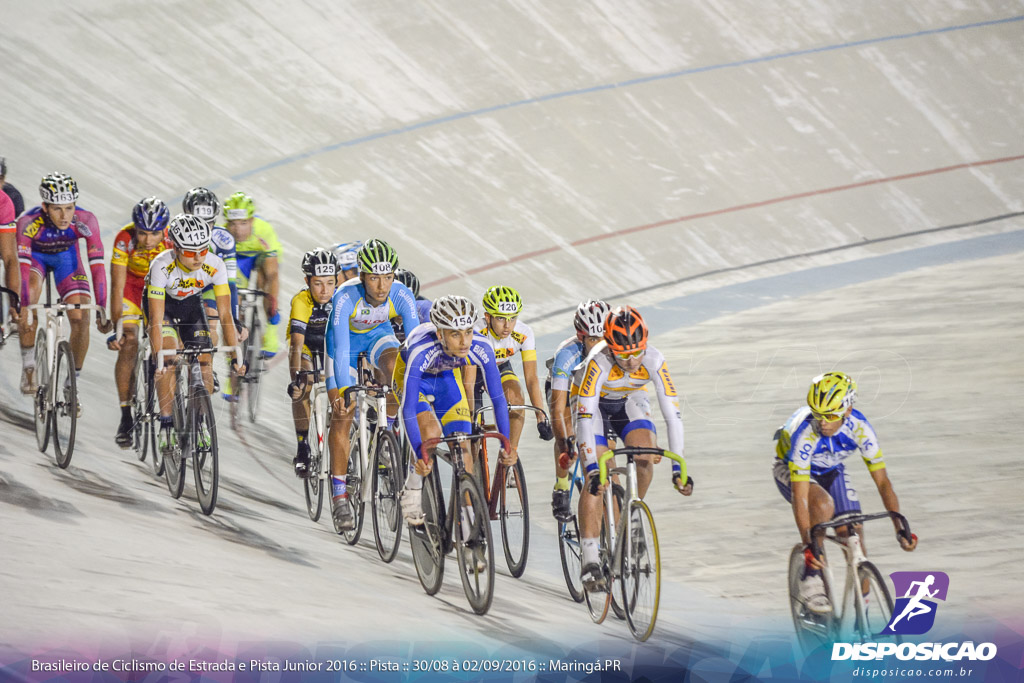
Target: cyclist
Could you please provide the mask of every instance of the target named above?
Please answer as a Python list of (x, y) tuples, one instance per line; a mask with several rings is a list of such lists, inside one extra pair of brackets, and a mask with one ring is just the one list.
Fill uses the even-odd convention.
[[(115, 324), (125, 315), (142, 315), (142, 302), (145, 280), (151, 262), (158, 254), (171, 246), (165, 233), (169, 220), (169, 211), (164, 201), (152, 196), (140, 200), (132, 210), (132, 222), (126, 225), (115, 238), (110, 266), (111, 295), (109, 320)], [(132, 445), (133, 418), (131, 414), (130, 391), (140, 335), (141, 322), (129, 321), (124, 324), (121, 338), (108, 337), (108, 347), (118, 352), (115, 368), (115, 381), (120, 402), (121, 416), (114, 442), (122, 448), (128, 448)]]
[(238, 270), (238, 286), (247, 288), (254, 285), (254, 271), (259, 272), (259, 288), (268, 293), (263, 302), (268, 324), (264, 333), (261, 351), (264, 358), (272, 358), (277, 352), (279, 346), (278, 331), (281, 316), (278, 307), (279, 283), (279, 259), (283, 254), (283, 249), (273, 228), (268, 222), (255, 214), (255, 205), (252, 198), (243, 192), (235, 192), (224, 202), (223, 215), (227, 222), (227, 229), (235, 239)]
[(575, 432), (570, 404), (570, 392), (574, 371), (595, 345), (602, 341), (604, 333), (604, 321), (611, 309), (606, 302), (598, 300), (590, 300), (579, 304), (574, 317), (575, 335), (563, 341), (558, 347), (549, 365), (550, 373), (547, 381), (548, 389), (548, 403), (555, 440), (554, 445), (556, 480), (552, 496), (552, 513), (559, 521), (568, 522), (572, 514), (569, 505), (570, 487), (568, 466), (575, 460)]
[[(599, 531), (603, 498), (598, 476), (598, 457), (607, 450), (607, 430), (627, 446), (656, 448), (656, 436), (646, 384), (653, 383), (668, 431), (670, 450), (681, 455), (684, 447), (684, 430), (676, 391), (663, 356), (648, 340), (648, 329), (638, 311), (628, 306), (614, 308), (605, 319), (604, 340), (593, 347), (586, 358), (577, 407), (577, 436), (590, 480), (580, 496), (579, 510), (582, 562), (582, 580), (588, 591), (607, 590), (606, 581), (599, 564)], [(643, 499), (653, 475), (652, 465), (662, 460), (660, 456), (636, 455), (638, 495)], [(673, 463), (673, 486), (684, 495), (691, 495), (693, 486), (692, 478), (683, 483), (677, 465)]]
[[(857, 452), (863, 459), (879, 492), (886, 510), (896, 512), (900, 510), (898, 499), (888, 476), (876, 433), (864, 415), (853, 407), (856, 396), (856, 382), (843, 372), (828, 372), (814, 378), (807, 394), (807, 405), (796, 410), (776, 433), (776, 453), (773, 462), (773, 476), (781, 494), (791, 504), (797, 528), (804, 545), (805, 568), (799, 594), (810, 611), (827, 614), (833, 609), (825, 593), (821, 572), (824, 565), (812, 552), (810, 529), (817, 524), (827, 522), (841, 515), (861, 512), (859, 498), (845, 470), (844, 460)], [(907, 551), (913, 551), (917, 544), (917, 535), (912, 535), (910, 542), (898, 535), (900, 546)], [(847, 529), (841, 527), (837, 530), (841, 536), (848, 535)]]
[(293, 464), (296, 475), (303, 478), (307, 475), (309, 462), (309, 446), (306, 440), (308, 434), (310, 412), (308, 383), (298, 381), (297, 376), (300, 370), (313, 370), (313, 357), (315, 353), (323, 369), (326, 329), (330, 316), (332, 298), (336, 290), (339, 270), (337, 260), (333, 253), (321, 248), (316, 248), (304, 254), (301, 267), (307, 285), (292, 298), (288, 333), (290, 341), (289, 352), (289, 367), (291, 380), (288, 389), (296, 431), (297, 449)]
[(357, 257), (358, 251), (363, 245), (363, 241), (353, 241), (337, 244), (332, 250), (338, 260), (341, 273), (339, 280), (339, 285), (359, 276)]
[[(12, 199), (4, 192), (0, 190), (0, 262), (3, 266), (5, 275), (4, 282), (7, 288), (16, 293), (21, 292), (21, 276), (17, 252), (17, 214)], [(18, 321), (18, 309), (11, 305), (9, 312), (11, 321)], [(1, 305), (8, 306), (6, 297)], [(5, 320), (0, 319), (0, 325), (5, 324)], [(0, 165), (4, 159), (0, 157)]]
[(15, 217), (20, 216), (24, 211), (24, 200), (19, 190), (11, 184), (6, 181), (7, 166), (5, 157), (0, 156), (0, 191), (8, 196), (13, 205)]
[[(535, 339), (531, 328), (519, 319), (523, 304), (520, 294), (511, 287), (495, 286), (487, 289), (483, 297), (484, 319), (477, 322), (476, 330), (492, 344), (499, 367), (504, 394), (509, 405), (522, 405), (524, 398), (520, 382), (511, 362), (516, 353), (520, 354), (531, 405), (539, 409), (543, 405), (541, 389), (536, 370), (536, 358)], [(476, 402), (482, 398), (483, 388), (483, 378), (477, 376), (475, 367), (468, 367), (466, 373), (467, 390), (472, 389), (470, 408), (472, 414)], [(512, 447), (517, 449), (525, 420), (524, 410), (514, 410), (510, 415), (510, 438)], [(551, 440), (553, 436), (551, 425), (539, 411), (536, 415), (538, 432), (543, 440)]]
[[(474, 304), (466, 298), (458, 296), (444, 296), (434, 301), (429, 314), (430, 321), (414, 328), (401, 348), (401, 354), (395, 367), (393, 386), (400, 400), (402, 428), (415, 455), (401, 498), (403, 516), (411, 525), (421, 525), (424, 520), (421, 501), (423, 477), (430, 473), (431, 466), (421, 458), (420, 448), (424, 440), (458, 432), (472, 433), (471, 416), (461, 372), (462, 367), (481, 366), (488, 394), (494, 406), (498, 430), (508, 438), (510, 431), (508, 409), (493, 348), (483, 336), (473, 330), (477, 316)], [(498, 454), (502, 463), (512, 466), (518, 458), (514, 444), (511, 452)], [(466, 472), (473, 473), (473, 458), (466, 458)]]
[[(357, 258), (361, 277), (346, 282), (339, 287), (332, 300), (332, 314), (327, 330), (327, 388), (332, 410), (329, 441), (332, 463), (332, 494), (333, 516), (338, 528), (344, 531), (353, 528), (354, 519), (347, 498), (347, 476), (350, 446), (349, 435), (356, 402), (346, 405), (341, 399), (358, 364), (358, 354), (365, 351), (379, 383), (386, 384), (393, 375), (399, 345), (390, 323), (391, 318), (402, 317), (405, 329), (411, 329), (418, 325), (414, 296), (406, 286), (393, 280), (398, 261), (396, 251), (384, 240), (370, 239), (360, 248)], [(390, 427), (397, 412), (397, 400), (389, 395), (387, 420)]]
[[(172, 401), (175, 389), (174, 373), (168, 372), (170, 364), (159, 360), (162, 348), (205, 347), (210, 345), (210, 335), (201, 294), (208, 284), (212, 283), (221, 319), (230, 319), (230, 295), (225, 264), (221, 258), (210, 252), (211, 232), (207, 223), (199, 217), (182, 213), (170, 220), (168, 234), (172, 247), (158, 254), (152, 261), (148, 274), (144, 310), (148, 324), (152, 356), (158, 362), (155, 376), (160, 406), (160, 427), (158, 446), (165, 455), (173, 445)], [(204, 382), (209, 393), (213, 391), (212, 370), (209, 354), (203, 354), (199, 359)], [(236, 347), (238, 342), (233, 324), (224, 327), (227, 344)], [(237, 356), (232, 366), (241, 375), (246, 367), (237, 365)]]
[[(399, 268), (395, 272), (395, 280), (407, 286), (414, 295), (418, 319), (422, 322), (429, 320), (429, 313), (431, 305), (431, 301), (422, 297), (419, 295), (420, 285), (418, 278), (411, 271)], [(392, 324), (396, 337), (400, 343), (405, 341), (406, 333), (404, 329), (400, 318), (392, 319)]]
[[(67, 304), (89, 304), (89, 278), (79, 255), (78, 240), (85, 240), (96, 303), (103, 308), (107, 306), (107, 287), (102, 241), (96, 216), (76, 205), (79, 194), (78, 187), (73, 178), (63, 173), (55, 172), (43, 177), (39, 188), (42, 204), (26, 212), (17, 222), (17, 237), (20, 266), (22, 311), (19, 326), (23, 369), (21, 391), (30, 395), (35, 392), (35, 363), (33, 348), (36, 328), (26, 304), (37, 304), (47, 275), (53, 271), (59, 297)], [(83, 366), (89, 346), (88, 313), (80, 310), (69, 310), (67, 314), (71, 326), (70, 340), (77, 375)], [(105, 326), (97, 317), (96, 325), (100, 332), (107, 333), (112, 329), (108, 321)]]

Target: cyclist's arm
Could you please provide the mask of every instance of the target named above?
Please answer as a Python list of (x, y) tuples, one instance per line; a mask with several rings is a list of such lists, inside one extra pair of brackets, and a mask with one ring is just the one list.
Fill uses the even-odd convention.
[[(669, 439), (669, 450), (682, 456), (684, 448), (684, 429), (679, 406), (679, 399), (666, 364), (662, 362), (653, 376), (655, 386), (661, 411), (666, 423)], [(673, 473), (680, 471), (680, 465), (672, 460)]]
[[(225, 282), (219, 283), (215, 282), (213, 288), (219, 316), (221, 320), (226, 321), (231, 319), (231, 308), (230, 289), (226, 281), (226, 274), (224, 277)], [(237, 331), (234, 325), (227, 324), (222, 326), (227, 346), (238, 346), (238, 336)], [(238, 359), (238, 350), (230, 351), (229, 360)]]
[[(530, 399), (531, 404), (537, 408), (544, 408), (544, 401), (536, 369), (536, 359), (527, 361), (523, 359), (523, 368), (527, 389)], [(544, 420), (544, 415), (538, 412), (536, 416), (538, 424)]]
[(424, 349), (432, 349), (432, 345), (426, 344), (408, 351), (409, 357), (402, 382), (402, 401), (400, 407), (403, 427), (415, 458), (421, 458), (420, 448), (422, 444), (422, 439), (418, 422), (418, 411), (420, 388), (423, 372), (423, 365), (425, 356)]
[(588, 472), (596, 470), (596, 436), (602, 432), (603, 424), (601, 418), (599, 403), (601, 389), (607, 377), (608, 369), (602, 368), (595, 358), (591, 358), (588, 362), (583, 377), (577, 406), (576, 427), (577, 441), (588, 463), (587, 468)]
[(402, 322), (404, 333), (408, 335), (418, 326), (420, 322), (417, 310), (416, 301), (410, 289), (403, 284), (396, 282), (392, 287), (390, 295), (396, 314), (402, 318)]
[(493, 406), (496, 425), (501, 434), (508, 438), (510, 433), (509, 426), (508, 404), (501, 383), (501, 379), (493, 349), (485, 340), (475, 340), (471, 348), (470, 355), (473, 362), (480, 365), (484, 373), (485, 386)]
[(33, 221), (33, 216), (23, 216), (18, 222), (16, 243), (21, 281), (21, 299), (23, 311), (25, 311), (25, 306), (30, 303), (29, 296), (30, 268), (32, 260), (32, 251), (33, 239), (24, 233), (27, 228)]
[[(20, 279), (21, 275), (17, 254), (17, 223), (15, 207), (12, 200), (0, 190), (4, 196), (0, 198), (0, 205), (6, 200), (6, 206), (0, 211), (0, 239), (0, 260), (3, 264), (6, 276), (5, 285), (15, 293), (19, 293), (21, 289)], [(12, 305), (11, 312), (15, 310)]]
[(110, 313), (109, 318), (110, 322), (116, 326), (121, 317), (122, 311), (122, 302), (127, 275), (127, 266), (112, 261), (110, 267), (111, 294), (109, 304)]
[(477, 366), (473, 364), (468, 364), (461, 369), (464, 390), (467, 400), (469, 410), (471, 417), (476, 409), (475, 402), (475, 389), (477, 373)]
[(162, 331), (165, 306), (165, 292), (162, 278), (154, 277), (154, 269), (151, 269), (150, 274), (152, 279), (147, 285), (148, 313), (150, 329), (149, 334), (151, 349), (151, 356), (156, 364), (156, 369), (160, 369), (164, 364), (159, 355), (162, 349), (163, 335)]
[(802, 542), (806, 545), (810, 544), (811, 540), (810, 533), (810, 515), (808, 501), (810, 482), (808, 478), (801, 480), (791, 480), (791, 490), (792, 506), (794, 517)]
[(294, 382), (298, 373), (301, 369), (301, 363), (302, 349), (304, 345), (306, 325), (311, 309), (303, 300), (302, 291), (292, 299), (290, 318), (290, 332), (289, 363), (290, 381)]
[(104, 259), (104, 250), (100, 234), (98, 222), (93, 214), (89, 213), (79, 218), (88, 229), (84, 235), (77, 227), (79, 238), (86, 241), (87, 252), (92, 278), (92, 284), (97, 306), (105, 308), (107, 304), (107, 282)]
[(350, 378), (349, 368), (350, 364), (349, 352), (350, 348), (350, 318), (354, 309), (354, 291), (339, 290), (340, 293), (335, 295), (331, 317), (327, 329), (326, 339), (328, 384), (328, 389), (337, 389), (341, 392), (349, 386)]
[(261, 287), (268, 293), (271, 298), (272, 309), (270, 313), (271, 316), (278, 312), (277, 307), (279, 288), (279, 277), (278, 258), (276, 254), (264, 258), (261, 265)]

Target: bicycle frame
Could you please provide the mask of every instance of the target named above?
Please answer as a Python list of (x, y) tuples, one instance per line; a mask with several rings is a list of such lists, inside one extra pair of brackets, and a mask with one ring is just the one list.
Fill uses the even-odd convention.
[(6, 297), (8, 301), (8, 306), (4, 306), (0, 306), (0, 315), (4, 316), (0, 320), (0, 349), (4, 344), (6, 339), (17, 331), (17, 324), (13, 322), (8, 323), (8, 307), (15, 310), (19, 310), (20, 299), (19, 294), (10, 289), (0, 286), (0, 298)]
[[(480, 448), (480, 459), (482, 470), (479, 475), (483, 488), (483, 494), (488, 503), (488, 509), (490, 520), (498, 520), (498, 507), (500, 500), (498, 496), (492, 496), (491, 491), (496, 490), (502, 491), (505, 474), (506, 466), (499, 461), (494, 471), (493, 481), (490, 477), (489, 465), (486, 448)], [(487, 428), (495, 429), (493, 425), (486, 425), (482, 423), (482, 417), (485, 412), (494, 410), (492, 405), (478, 407), (474, 412), (473, 419), (474, 433), (483, 433)], [(508, 410), (530, 410), (540, 414), (547, 420), (547, 415), (544, 410), (530, 405), (509, 405)]]
[[(360, 463), (363, 476), (360, 486), (360, 500), (366, 502), (372, 494), (372, 478), (369, 467), (370, 454), (374, 453), (379, 432), (387, 428), (387, 398), (392, 389), (388, 386), (372, 383), (372, 373), (369, 369), (365, 354), (361, 354), (359, 361), (359, 376), (360, 384), (348, 387), (344, 393), (344, 399), (347, 404), (352, 394), (356, 394), (356, 413)], [(370, 434), (368, 411), (373, 408), (377, 416), (375, 429)], [(351, 443), (348, 457), (352, 457)]]
[(44, 318), (46, 341), (46, 365), (48, 369), (48, 380), (45, 399), (48, 405), (52, 405), (54, 399), (57, 346), (59, 342), (66, 340), (65, 324), (68, 310), (96, 311), (99, 318), (105, 324), (107, 320), (105, 309), (95, 304), (69, 304), (61, 302), (54, 304), (32, 304), (25, 307), (29, 310), (36, 312), (34, 316)]

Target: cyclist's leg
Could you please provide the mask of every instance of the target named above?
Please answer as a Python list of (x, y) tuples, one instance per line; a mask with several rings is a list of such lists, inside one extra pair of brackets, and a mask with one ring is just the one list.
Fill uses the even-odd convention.
[(342, 477), (347, 473), (350, 447), (350, 441), (349, 434), (354, 414), (355, 400), (346, 408), (343, 398), (342, 392), (335, 388), (330, 388), (328, 392), (328, 398), (332, 408), (331, 420), (328, 440), (331, 457), (331, 471), (332, 477)]
[[(626, 446), (644, 447), (653, 448), (657, 446), (655, 426), (652, 420), (649, 399), (649, 395), (645, 392), (633, 392), (623, 404), (625, 425), (616, 424), (616, 430)], [(653, 476), (653, 464), (654, 456), (648, 455), (638, 455), (633, 458), (637, 468), (637, 478), (638, 494), (641, 499), (645, 496)]]
[[(506, 399), (510, 405), (524, 405), (524, 400), (523, 390), (518, 377), (512, 368), (510, 363), (503, 363), (501, 367), (501, 376), (502, 386)], [(525, 411), (521, 410), (509, 410), (509, 416), (510, 442), (513, 448), (517, 450), (525, 422)]]
[[(54, 267), (54, 278), (59, 296), (68, 304), (87, 304), (91, 302), (88, 277), (79, 255), (77, 242), (76, 245), (57, 255)], [(70, 326), (70, 334), (69, 338), (74, 358), (76, 372), (81, 371), (88, 351), (90, 338), (89, 329), (90, 312), (70, 309), (67, 313)]]
[[(167, 371), (156, 376), (156, 382), (157, 394), (160, 406), (160, 417), (162, 423), (169, 424), (172, 416), (172, 405), (175, 388), (175, 378), (173, 368), (177, 360), (171, 356), (163, 359), (163, 367), (167, 368)], [(166, 350), (182, 348), (177, 329), (173, 324), (169, 324), (165, 321), (162, 330), (163, 335), (161, 349)], [(157, 360), (158, 366), (161, 361)]]
[(117, 388), (118, 396), (122, 410), (127, 406), (130, 400), (130, 387), (138, 350), (140, 334), (141, 319), (126, 320), (124, 316), (141, 316), (142, 279), (129, 275), (125, 285), (124, 295), (122, 299), (122, 324), (123, 342), (115, 363), (115, 381)]
[[(297, 436), (300, 443), (308, 436), (310, 413), (310, 391), (312, 380), (311, 378), (305, 383), (301, 396), (297, 399), (292, 399), (292, 408), (293, 420)], [(313, 370), (312, 356), (308, 347), (303, 345), (299, 366), (301, 370), (309, 371)]]
[[(278, 258), (274, 256), (261, 256), (258, 260), (256, 268), (259, 275), (259, 287), (272, 296), (263, 297), (263, 306), (267, 323), (263, 338), (262, 351), (267, 358), (272, 357), (278, 352), (279, 344), (280, 310), (272, 311), (272, 306), (279, 306), (278, 296)], [(276, 313), (276, 322), (272, 322), (275, 318), (271, 313)]]
[(19, 320), (19, 338), (23, 372), (21, 383), (21, 389), (23, 393), (31, 393), (35, 391), (36, 379), (36, 368), (34, 350), (35, 337), (39, 318), (35, 317), (27, 308), (28, 304), (38, 303), (44, 280), (45, 267), (33, 251), (29, 280), (29, 300), (21, 302), (22, 310)]
[[(359, 351), (366, 351), (371, 365), (374, 369), (376, 379), (382, 384), (388, 384), (388, 379), (393, 377), (399, 346), (398, 340), (390, 323), (385, 323), (363, 335), (358, 344), (353, 341), (352, 346), (353, 355), (357, 356)], [(388, 398), (387, 413), (389, 425), (393, 424), (398, 408), (397, 398), (393, 394)]]

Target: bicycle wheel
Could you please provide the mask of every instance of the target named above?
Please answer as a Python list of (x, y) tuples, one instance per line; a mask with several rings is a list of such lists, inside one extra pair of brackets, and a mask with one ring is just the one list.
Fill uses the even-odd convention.
[(160, 477), (164, 475), (164, 460), (163, 455), (157, 444), (157, 433), (159, 429), (159, 417), (157, 390), (151, 364), (150, 365), (147, 381), (144, 428), (152, 455), (152, 460), (155, 477)]
[(869, 561), (865, 561), (858, 568), (858, 575), (861, 587), (866, 582), (870, 588), (864, 597), (864, 617), (863, 621), (858, 617), (855, 627), (860, 636), (861, 642), (873, 642), (883, 639), (892, 641), (898, 644), (902, 642), (902, 638), (897, 634), (881, 634), (891, 620), (893, 612), (893, 601), (888, 588), (878, 569)]
[[(348, 545), (356, 545), (360, 537), (364, 519), (365, 503), (362, 498), (362, 481), (364, 475), (359, 443), (357, 438), (350, 438), (350, 449), (346, 481), (347, 495), (347, 500), (352, 512), (354, 523), (354, 529), (342, 532)], [(358, 434), (358, 421), (353, 419), (351, 434)]]
[(499, 507), (503, 548), (508, 567), (513, 577), (518, 578), (524, 573), (528, 557), (530, 528), (527, 489), (522, 463), (518, 459), (514, 466), (504, 468), (505, 476), (500, 494)]
[(176, 500), (182, 495), (186, 465), (186, 461), (191, 455), (188, 443), (186, 393), (188, 388), (184, 381), (184, 376), (180, 366), (176, 369), (175, 386), (175, 395), (172, 402), (173, 430), (176, 442), (163, 461), (165, 479), (170, 493)]
[[(612, 612), (617, 619), (622, 620), (626, 618), (621, 582), (615, 581), (613, 577), (609, 577), (609, 591), (611, 595), (611, 608)], [(617, 484), (613, 484), (613, 493), (617, 510), (620, 511), (625, 507), (625, 491), (623, 487)], [(608, 549), (609, 557), (607, 566), (610, 567), (611, 563), (610, 553), (613, 552), (612, 544), (608, 541), (603, 541), (603, 546)], [(616, 517), (616, 522), (618, 525), (618, 517)], [(626, 472), (622, 470), (623, 474)]]
[[(579, 526), (577, 519), (574, 514), (569, 522), (559, 522), (558, 527), (559, 552), (563, 574), (570, 595), (574, 601), (578, 603), (584, 601), (584, 592), (581, 579), (582, 567)], [(574, 480), (577, 495), (581, 490), (582, 484), (578, 478)]]
[(808, 609), (800, 597), (800, 583), (803, 577), (805, 561), (803, 544), (796, 544), (791, 552), (789, 562), (788, 578), (791, 612), (797, 637), (804, 654), (808, 655), (816, 649), (831, 642), (833, 630), (833, 618), (831, 614), (817, 614)]
[[(617, 618), (624, 619), (625, 615), (621, 607), (621, 586), (614, 582), (610, 572), (611, 562), (611, 541), (605, 514), (602, 508), (601, 519), (599, 560), (606, 582), (606, 591), (593, 593), (584, 587), (584, 598), (587, 604), (592, 620), (596, 623), (602, 623), (607, 616), (610, 606)], [(616, 505), (616, 510), (621, 510), (624, 494), (622, 487), (616, 484), (612, 484), (613, 499)], [(619, 599), (612, 596), (614, 592), (620, 593)]]
[[(130, 395), (133, 424), (132, 440), (133, 448), (139, 461), (144, 462), (148, 453), (148, 436), (146, 414), (148, 364), (143, 353), (139, 352), (136, 356), (135, 366), (131, 381), (132, 385)], [(140, 347), (146, 342), (140, 341)]]
[(76, 373), (70, 345), (68, 341), (62, 341), (58, 344), (53, 387), (54, 403), (52, 410), (54, 452), (57, 465), (61, 468), (68, 468), (74, 451), (77, 422), (77, 413), (78, 407)]
[(457, 496), (455, 534), (458, 564), (463, 587), (468, 600), (475, 613), (482, 615), (488, 611), (492, 601), (494, 584), (494, 551), (487, 503), (475, 478), (464, 472), (459, 479)]
[(637, 500), (630, 503), (630, 520), (626, 542), (620, 543), (621, 553), (620, 561), (621, 573), (620, 577), (627, 623), (635, 638), (640, 641), (646, 641), (654, 630), (660, 599), (660, 554), (656, 529), (650, 509), (643, 501)]
[(261, 351), (263, 334), (257, 311), (253, 309), (253, 323), (250, 329), (250, 340), (246, 376), (247, 391), (246, 402), (249, 420), (255, 424), (257, 414), (261, 380), (264, 362)]
[(399, 467), (400, 454), (398, 440), (391, 430), (382, 430), (378, 435), (373, 468), (372, 497), (371, 504), (373, 515), (374, 536), (379, 555), (384, 562), (389, 563), (395, 558), (401, 540), (402, 516), (398, 497), (401, 489)]
[(197, 497), (204, 514), (211, 515), (216, 505), (219, 482), (219, 465), (217, 431), (211, 400), (205, 386), (199, 384), (193, 388), (189, 408), (191, 415), (190, 425), (191, 436), (190, 441), (193, 445), (193, 466)]
[(423, 479), (422, 506), (425, 519), (421, 526), (409, 526), (410, 546), (417, 575), (423, 588), (428, 595), (436, 595), (443, 582), (445, 555), (444, 551), (446, 524), (444, 509), (444, 502), (441, 496), (439, 478), (436, 465), (432, 473)]
[(321, 514), (323, 502), (325, 483), (321, 476), (322, 458), (324, 457), (323, 448), (325, 442), (319, 429), (319, 417), (311, 413), (309, 421), (307, 440), (310, 450), (310, 458), (307, 475), (303, 480), (303, 484), (308, 515), (313, 522), (317, 522)]
[(34, 417), (37, 446), (40, 452), (46, 452), (51, 432), (52, 412), (49, 405), (48, 389), (50, 369), (46, 345), (46, 329), (41, 325), (37, 332), (34, 348), (34, 354), (36, 366), (35, 372), (37, 388), (34, 400)]

